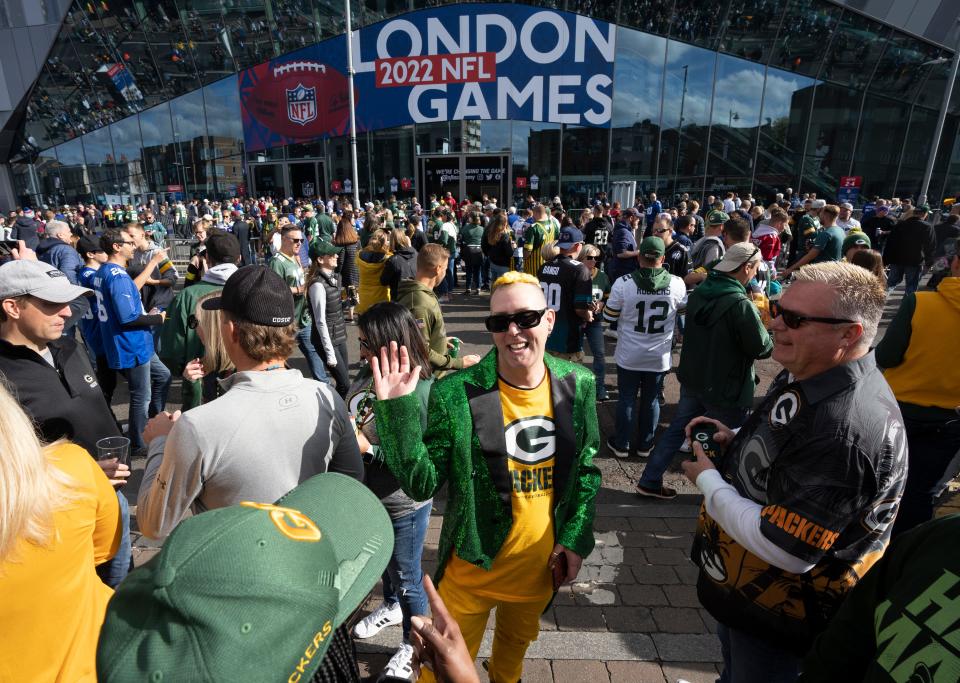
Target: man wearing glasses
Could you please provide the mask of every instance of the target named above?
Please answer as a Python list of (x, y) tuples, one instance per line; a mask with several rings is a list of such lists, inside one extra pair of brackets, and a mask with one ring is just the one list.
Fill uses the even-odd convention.
[(759, 249), (750, 243), (738, 242), (727, 249), (722, 259), (715, 264), (704, 282), (691, 293), (686, 311), (685, 334), (677, 375), (680, 385), (680, 395), (675, 416), (656, 444), (636, 489), (640, 496), (668, 499), (676, 498), (677, 490), (663, 486), (663, 476), (683, 441), (684, 429), (693, 418), (703, 415), (719, 420), (735, 428), (742, 424), (747, 411), (752, 405), (755, 383), (754, 360), (771, 355), (772, 343), (745, 288), (758, 271), (762, 260)]
[(297, 330), (296, 338), (298, 346), (306, 359), (311, 373), (315, 380), (330, 383), (323, 362), (311, 341), (312, 317), (306, 302), (305, 275), (299, 255), (305, 240), (303, 231), (297, 226), (289, 224), (280, 229), (280, 245), (275, 257), (269, 261), (269, 268), (281, 276), (293, 295)]
[(775, 380), (766, 398), (736, 434), (721, 419), (697, 418), (686, 427), (687, 434), (697, 435), (706, 426), (717, 431), (705, 441), (711, 443), (715, 459), (707, 457), (698, 438), (691, 438), (695, 459), (683, 464), (684, 472), (705, 495), (691, 557), (699, 565), (698, 598), (717, 621), (726, 672), (720, 678), (744, 683), (797, 680), (802, 657), (839, 607), (847, 593), (885, 552), (906, 478), (907, 448), (905, 429), (897, 403), (870, 350), (885, 306), (884, 284), (869, 271), (847, 263), (829, 262), (804, 267), (795, 272), (794, 284), (783, 294), (781, 314), (771, 324), (775, 340), (773, 358), (786, 368)]
[[(477, 655), (491, 608), (497, 611), (489, 676), (494, 681), (519, 681), (526, 649), (539, 633), (539, 617), (560, 584), (576, 579), (582, 560), (593, 549), (594, 500), (600, 485), (600, 471), (591, 463), (599, 444), (593, 374), (584, 367), (545, 354), (545, 343), (556, 320), (535, 277), (512, 271), (495, 281), (486, 325), (496, 346), (478, 364), (437, 381), (431, 390), (426, 429), (421, 431), (419, 399), (414, 395), (420, 368), (411, 368), (406, 348), (382, 349), (370, 359), (378, 401), (375, 411), (382, 454), (407, 495), (416, 500), (428, 500), (448, 480), (449, 497), (438, 549), (439, 567), (435, 575), (440, 594), (460, 628), (472, 659)], [(434, 681), (426, 671), (421, 681)]]

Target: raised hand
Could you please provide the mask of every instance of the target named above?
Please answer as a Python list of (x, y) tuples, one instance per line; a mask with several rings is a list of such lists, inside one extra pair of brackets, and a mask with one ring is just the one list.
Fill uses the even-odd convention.
[(389, 350), (385, 347), (381, 347), (378, 358), (376, 354), (371, 357), (370, 362), (373, 379), (374, 389), (378, 399), (383, 400), (404, 396), (413, 392), (416, 388), (421, 370), (420, 366), (416, 366), (411, 370), (408, 352), (405, 346), (398, 347), (396, 341), (391, 341)]

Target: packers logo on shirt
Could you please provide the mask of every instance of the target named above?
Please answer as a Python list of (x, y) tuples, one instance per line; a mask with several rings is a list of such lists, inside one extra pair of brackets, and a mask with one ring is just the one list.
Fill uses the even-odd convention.
[(509, 457), (518, 462), (528, 465), (534, 465), (548, 460), (554, 457), (556, 450), (556, 441), (555, 426), (552, 418), (543, 416), (533, 416), (521, 418), (511, 423), (505, 428), (506, 450)]

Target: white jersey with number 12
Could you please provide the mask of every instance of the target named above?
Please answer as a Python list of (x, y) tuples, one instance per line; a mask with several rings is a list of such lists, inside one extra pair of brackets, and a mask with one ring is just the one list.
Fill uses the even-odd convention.
[(681, 277), (671, 276), (668, 286), (654, 292), (642, 291), (630, 274), (617, 279), (612, 288), (606, 308), (606, 317), (618, 319), (615, 359), (618, 366), (627, 370), (653, 372), (664, 372), (670, 369), (672, 340), (678, 309), (686, 305), (687, 291)]

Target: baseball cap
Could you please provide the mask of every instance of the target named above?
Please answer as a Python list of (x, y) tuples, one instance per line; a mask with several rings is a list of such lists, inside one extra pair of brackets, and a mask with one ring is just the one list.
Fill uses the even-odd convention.
[(659, 258), (665, 254), (665, 246), (663, 240), (658, 237), (651, 236), (643, 239), (639, 249), (640, 255), (649, 258)]
[[(626, 215), (636, 217), (640, 217), (640, 212), (635, 208), (631, 207), (625, 211)], [(605, 205), (605, 207), (609, 207), (609, 205)]]
[(251, 502), (209, 511), (184, 520), (176, 527), (157, 556), (129, 574), (110, 600), (98, 643), (97, 672), (99, 681), (158, 680), (223, 681), (310, 680), (322, 662), (335, 630), (345, 622), (377, 582), (392, 554), (394, 535), (390, 518), (376, 496), (363, 483), (338, 473), (326, 473), (313, 476), (273, 504)]
[(77, 250), (82, 257), (89, 253), (102, 253), (104, 250), (97, 239), (96, 240), (87, 235), (82, 235), (78, 241), (77, 246)]
[(845, 209), (853, 211), (853, 205), (848, 202), (844, 202), (839, 205), (839, 207)]
[(50, 303), (67, 303), (93, 291), (89, 289), (71, 284), (66, 275), (51, 265), (39, 261), (27, 260), (14, 260), (0, 266), (0, 300), (29, 295)]
[(826, 205), (826, 201), (822, 199), (816, 199), (812, 201), (811, 208), (816, 209), (823, 209)]
[(207, 239), (205, 243), (206, 249), (206, 253), (211, 262), (215, 264), (228, 263), (236, 263), (240, 257), (240, 246), (237, 238), (232, 234), (220, 231), (214, 231)]
[(733, 272), (748, 262), (761, 261), (762, 259), (759, 248), (750, 242), (736, 243), (727, 249), (723, 257), (718, 263), (713, 266), (714, 270), (726, 273)]
[(712, 210), (707, 215), (707, 223), (711, 225), (719, 225), (724, 223), (729, 219), (729, 215), (722, 211), (716, 210)]
[(915, 210), (919, 213), (929, 213), (931, 210), (929, 204), (923, 203), (925, 204), (920, 204), (915, 207)]
[(557, 246), (561, 249), (569, 249), (579, 243), (584, 243), (584, 238), (583, 233), (578, 229), (574, 227), (564, 227), (559, 234), (559, 240)]
[(841, 253), (844, 254), (850, 249), (855, 246), (864, 246), (868, 248), (872, 247), (870, 238), (865, 233), (859, 232), (855, 232), (850, 234), (844, 239), (842, 244)]
[(341, 252), (340, 248), (323, 239), (317, 239), (312, 242), (309, 247), (309, 255), (311, 259), (327, 255), (337, 255)]
[(241, 319), (260, 325), (276, 327), (285, 327), (293, 322), (294, 312), (294, 301), (290, 289), (279, 275), (266, 267), (252, 265), (239, 268), (227, 281), (219, 296), (206, 299), (202, 305), (205, 310), (222, 310), (230, 313)]

